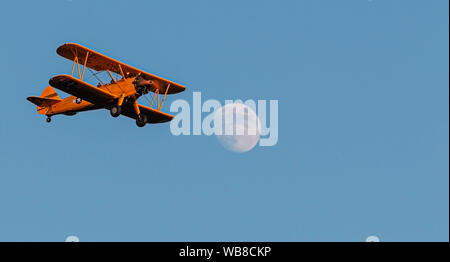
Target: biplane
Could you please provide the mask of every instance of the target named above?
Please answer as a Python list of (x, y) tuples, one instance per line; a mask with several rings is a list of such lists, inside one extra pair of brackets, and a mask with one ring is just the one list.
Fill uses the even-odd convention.
[[(135, 119), (137, 126), (142, 127), (149, 123), (161, 123), (170, 121), (174, 116), (160, 111), (168, 94), (175, 94), (185, 90), (184, 86), (138, 69), (113, 59), (75, 43), (66, 43), (57, 48), (57, 54), (74, 62), (72, 63), (71, 75), (63, 74), (52, 77), (49, 81), (50, 86), (44, 89), (40, 96), (31, 96), (26, 99), (36, 105), (38, 114), (47, 116), (46, 121), (51, 123), (51, 117), (58, 114), (73, 115), (79, 112), (100, 109), (108, 109), (112, 117), (123, 115)], [(95, 86), (82, 80), (86, 68), (101, 72), (106, 71), (111, 79), (109, 83), (100, 82)], [(138, 98), (149, 93), (153, 93), (150, 105), (146, 106), (138, 103)], [(54, 88), (72, 95), (63, 99), (59, 97)], [(78, 73), (78, 77), (74, 76), (75, 68)], [(155, 101), (156, 106), (152, 107)]]

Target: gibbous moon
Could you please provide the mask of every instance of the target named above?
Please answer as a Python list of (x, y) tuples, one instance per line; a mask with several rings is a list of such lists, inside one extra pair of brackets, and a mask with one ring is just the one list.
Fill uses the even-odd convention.
[(380, 242), (380, 239), (376, 236), (370, 236), (366, 238), (366, 242)]
[(72, 236), (68, 236), (65, 241), (66, 242), (80, 242), (79, 238), (77, 236), (71, 235)]
[(241, 153), (249, 151), (256, 146), (259, 140), (261, 131), (261, 122), (254, 110), (246, 105), (238, 103), (223, 105), (220, 109), (216, 110), (214, 117), (214, 127), (216, 136), (221, 144), (227, 149), (234, 152)]

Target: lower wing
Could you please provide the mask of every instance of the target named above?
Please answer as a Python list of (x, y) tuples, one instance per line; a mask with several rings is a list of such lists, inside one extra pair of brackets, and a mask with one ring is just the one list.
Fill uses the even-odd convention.
[(59, 75), (50, 79), (49, 82), (50, 85), (65, 92), (80, 98), (94, 104), (108, 104), (113, 102), (117, 97), (103, 90), (69, 75)]
[[(147, 123), (162, 123), (170, 121), (175, 117), (171, 115), (142, 105), (139, 105), (139, 109), (141, 113), (146, 115), (147, 117)], [(136, 119), (137, 116), (133, 106), (133, 104), (129, 103), (122, 105), (122, 114), (126, 116), (131, 118)]]

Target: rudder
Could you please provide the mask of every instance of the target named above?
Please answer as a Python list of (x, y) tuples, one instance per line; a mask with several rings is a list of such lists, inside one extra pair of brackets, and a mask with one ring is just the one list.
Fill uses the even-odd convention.
[(40, 96), (42, 98), (47, 98), (61, 100), (52, 86), (49, 86), (45, 88)]

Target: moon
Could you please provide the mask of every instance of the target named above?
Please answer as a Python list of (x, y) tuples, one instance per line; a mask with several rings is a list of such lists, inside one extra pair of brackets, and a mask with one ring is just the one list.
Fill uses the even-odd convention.
[(366, 238), (366, 242), (380, 242), (380, 239), (376, 236), (370, 236)]
[(71, 235), (72, 236), (68, 236), (65, 241), (66, 242), (80, 242), (79, 238), (77, 236)]
[(261, 122), (254, 110), (248, 106), (240, 103), (233, 103), (231, 104), (227, 104), (216, 110), (214, 117), (215, 134), (220, 143), (227, 149), (233, 152), (240, 153), (248, 152), (255, 147), (259, 140), (261, 131)]

